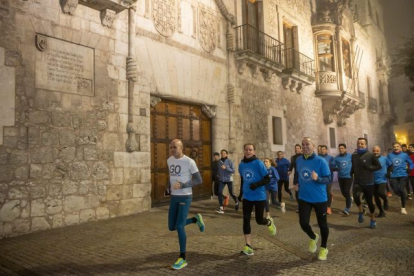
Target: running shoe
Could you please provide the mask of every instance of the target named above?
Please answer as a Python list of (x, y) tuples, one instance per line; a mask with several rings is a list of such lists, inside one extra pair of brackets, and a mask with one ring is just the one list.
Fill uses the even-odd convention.
[(318, 255), (318, 260), (324, 261), (327, 260), (327, 256), (329, 251), (327, 250), (329, 249), (321, 247)]
[(387, 192), (387, 196), (390, 197), (392, 197), (392, 193), (391, 192)]
[(236, 202), (235, 205), (235, 211), (238, 211), (239, 207), (239, 202)]
[(290, 195), (290, 200), (293, 201), (294, 201), (294, 197), (292, 192)]
[(345, 209), (341, 212), (346, 216), (350, 216), (349, 215), (350, 210), (347, 208), (343, 208)]
[(371, 220), (370, 223), (370, 227), (371, 229), (375, 229), (376, 227), (376, 221), (375, 220)]
[(360, 212), (358, 216), (358, 221), (359, 223), (363, 223), (364, 221), (364, 216), (363, 218), (364, 214), (363, 212)]
[(283, 201), (280, 206), (281, 212), (283, 213), (287, 212), (286, 211), (285, 203)]
[(205, 225), (203, 221), (202, 215), (198, 213), (196, 215), (197, 222), (196, 222), (199, 228), (200, 232), (204, 232), (205, 230)]
[(412, 200), (412, 198), (411, 194), (408, 194), (407, 197), (408, 200)]
[(317, 249), (317, 243), (319, 239), (319, 235), (315, 233), (316, 236), (315, 239), (311, 239), (309, 243), (309, 247), (308, 249), (310, 253), (315, 253)]
[(385, 212), (380, 212), (378, 216), (376, 217), (379, 218), (384, 218), (385, 216)]
[(216, 209), (216, 212), (220, 214), (224, 214), (224, 209), (221, 207), (220, 207)]
[(407, 212), (405, 208), (401, 208), (401, 213), (405, 215), (407, 215)]
[(270, 218), (268, 218), (271, 223), (268, 227), (270, 234), (270, 235), (275, 236), (277, 231), (276, 225), (275, 225), (273, 220), (270, 216)]
[(332, 214), (332, 211), (330, 207), (327, 207), (327, 214), (330, 215)]
[(187, 264), (186, 260), (182, 259), (184, 258), (179, 258), (172, 266), (173, 269), (178, 270), (183, 268), (187, 266)]
[(245, 245), (240, 253), (250, 256), (254, 255), (254, 250), (250, 247), (246, 245)]
[(223, 205), (226, 206), (228, 205), (229, 201), (229, 196), (225, 196), (224, 199)]

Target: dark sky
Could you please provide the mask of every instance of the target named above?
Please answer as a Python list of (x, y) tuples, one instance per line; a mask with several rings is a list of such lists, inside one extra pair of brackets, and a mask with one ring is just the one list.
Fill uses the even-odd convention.
[(384, 15), (384, 22), (385, 34), (387, 41), (388, 49), (391, 50), (404, 41), (402, 37), (406, 37), (410, 35), (410, 33), (414, 36), (414, 0), (382, 0)]

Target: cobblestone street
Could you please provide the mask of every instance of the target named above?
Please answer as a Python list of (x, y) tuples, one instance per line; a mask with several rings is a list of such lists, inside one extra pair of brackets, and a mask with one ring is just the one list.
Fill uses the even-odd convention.
[[(329, 253), (327, 262), (318, 261), (315, 254), (307, 253), (308, 239), (300, 228), (295, 210), (295, 202), (287, 200), (287, 211), (284, 215), (278, 210), (272, 208), (271, 212), (278, 228), (277, 237), (270, 237), (266, 227), (260, 227), (252, 221), (253, 246), (256, 255), (249, 257), (238, 254), (244, 244), (242, 233), (242, 212), (234, 212), (232, 202), (224, 215), (215, 213), (216, 200), (206, 200), (193, 202), (191, 214), (198, 212), (203, 214), (206, 225), (206, 233), (200, 233), (196, 225), (190, 225), (186, 228), (188, 237), (187, 256), (188, 266), (180, 271), (171, 271), (170, 266), (178, 257), (178, 242), (176, 232), (169, 232), (167, 226), (167, 206), (152, 209), (150, 212), (137, 215), (40, 232), (17, 237), (0, 240), (0, 275), (208, 275), (414, 275), (414, 209), (411, 201), (407, 207), (408, 215), (404, 216), (399, 213), (399, 202), (395, 195), (390, 198), (390, 208), (386, 218), (377, 219), (378, 227), (374, 230), (368, 228), (369, 217), (361, 225), (357, 221), (357, 207), (353, 207), (350, 217), (342, 217), (341, 212), (345, 202), (339, 192), (335, 190), (333, 213), (329, 218), (330, 234), (328, 242)], [(317, 231), (316, 218), (312, 214), (312, 225)]]

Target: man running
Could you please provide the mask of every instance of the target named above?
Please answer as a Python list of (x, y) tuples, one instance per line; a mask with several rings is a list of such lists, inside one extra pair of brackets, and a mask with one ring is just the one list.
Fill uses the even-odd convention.
[(318, 225), (320, 229), (321, 238), (321, 245), (318, 257), (319, 260), (326, 260), (328, 255), (327, 242), (329, 234), (329, 230), (327, 222), (327, 191), (326, 187), (331, 181), (331, 172), (329, 167), (324, 159), (313, 152), (315, 146), (309, 137), (305, 137), (302, 141), (303, 156), (299, 157), (296, 161), (296, 166), (299, 180), (299, 220), (301, 228), (309, 237), (311, 239), (309, 245), (309, 252), (314, 253), (317, 249), (317, 243), (319, 239), (319, 235), (314, 233), (310, 225), (310, 219), (312, 208), (314, 209), (316, 214)]
[[(380, 163), (382, 168), (379, 170), (374, 172), (374, 192), (375, 202), (380, 212), (377, 217), (380, 218), (385, 217), (385, 213), (384, 210), (388, 210), (388, 199), (386, 193), (387, 178), (392, 170), (392, 162), (386, 157), (381, 155), (381, 148), (378, 146), (374, 146), (372, 150), (373, 154), (377, 157)], [(380, 198), (383, 200), (384, 206), (383, 208)]]
[(215, 152), (213, 156), (213, 159), (211, 167), (212, 167), (212, 171), (213, 189), (213, 195), (218, 196), (219, 183), (218, 178), (218, 162), (220, 158), (220, 154), (217, 152)]
[(375, 211), (375, 206), (373, 203), (373, 198), (375, 189), (374, 184), (374, 177), (373, 173), (381, 169), (381, 165), (377, 158), (370, 152), (368, 150), (367, 146), (368, 142), (366, 138), (358, 138), (357, 143), (357, 153), (352, 154), (352, 164), (351, 173), (354, 177), (353, 194), (354, 200), (359, 209), (358, 223), (363, 223), (364, 219), (365, 210), (361, 203), (361, 193), (363, 193), (369, 208), (371, 217), (370, 228), (374, 229), (376, 228)]
[(275, 235), (277, 230), (272, 218), (265, 218), (263, 217), (265, 205), (266, 197), (265, 185), (271, 181), (267, 170), (263, 163), (255, 157), (255, 148), (253, 144), (244, 144), (244, 157), (239, 166), (239, 170), (241, 181), (241, 187), (243, 195), (243, 230), (246, 244), (240, 253), (247, 255), (254, 255), (254, 251), (251, 245), (251, 231), (250, 220), (254, 206), (255, 212), (255, 216), (257, 224), (262, 225), (267, 225), (271, 235)]
[(401, 197), (401, 213), (406, 215), (407, 213), (405, 208), (406, 202), (406, 183), (408, 178), (407, 167), (408, 164), (408, 170), (413, 170), (414, 168), (413, 162), (409, 156), (403, 152), (402, 153), (401, 144), (397, 142), (393, 144), (393, 152), (388, 155), (388, 159), (393, 163), (393, 171), (391, 175), (390, 181), (395, 194)]
[(284, 154), (281, 150), (277, 152), (277, 157), (275, 161), (276, 163), (276, 168), (280, 177), (280, 179), (278, 182), (278, 198), (279, 202), (282, 202), (282, 190), (284, 186), (285, 191), (290, 195), (290, 199), (293, 200), (293, 195), (289, 188), (289, 177), (288, 170), (289, 172), (290, 163), (285, 157), (284, 159)]
[[(291, 163), (288, 174), (291, 175), (293, 170), (295, 170), (294, 176), (293, 183), (295, 190), (295, 196), (297, 203), (298, 201), (298, 177), (296, 167), (296, 161), (298, 157), (302, 156), (302, 150), (301, 145), (297, 144), (295, 146), (295, 155), (291, 156)], [(297, 211), (298, 213), (298, 210)]]
[(333, 178), (332, 169), (332, 164), (333, 158), (332, 156), (328, 154), (328, 149), (326, 145), (321, 145), (321, 152), (320, 156), (326, 161), (330, 169), (331, 173), (331, 182), (327, 185), (326, 185), (328, 200), (327, 214), (332, 214), (331, 207), (332, 199), (332, 195), (331, 191)]
[(197, 214), (194, 218), (187, 218), (192, 200), (192, 187), (193, 187), (202, 183), (202, 179), (199, 171), (196, 165), (195, 161), (183, 154), (183, 144), (181, 140), (175, 139), (170, 144), (170, 151), (171, 155), (168, 159), (167, 162), (169, 170), (169, 187), (164, 195), (171, 196), (168, 218), (169, 231), (177, 231), (179, 240), (180, 254), (178, 259), (172, 266), (173, 269), (181, 269), (187, 266), (186, 257), (186, 234), (185, 229), (186, 225), (194, 223), (198, 225), (200, 232), (204, 232), (205, 226), (201, 214)]
[(235, 210), (237, 211), (239, 207), (239, 203), (236, 197), (233, 192), (233, 175), (235, 171), (233, 167), (233, 163), (228, 157), (228, 151), (224, 149), (221, 152), (221, 158), (219, 161), (218, 175), (219, 185), (218, 197), (219, 203), (219, 207), (216, 211), (217, 213), (224, 214), (223, 193), (223, 189), (227, 184), (229, 194), (235, 202)]
[(352, 165), (352, 155), (347, 153), (346, 146), (345, 144), (339, 144), (338, 148), (340, 153), (340, 154), (335, 157), (332, 163), (334, 167), (338, 172), (338, 180), (340, 188), (342, 194), (346, 200), (346, 206), (342, 212), (345, 216), (349, 216), (350, 209), (352, 205), (351, 189), (352, 183), (351, 171)]
[[(411, 170), (411, 171), (408, 178), (409, 178), (408, 180), (411, 185), (411, 187), (413, 191), (414, 194), (414, 170)], [(408, 155), (409, 155), (413, 163), (414, 163), (414, 144), (410, 144), (409, 147)]]

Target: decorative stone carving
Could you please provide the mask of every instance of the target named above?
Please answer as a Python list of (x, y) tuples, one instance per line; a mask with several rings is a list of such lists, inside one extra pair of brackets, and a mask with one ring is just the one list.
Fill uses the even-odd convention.
[(216, 45), (216, 20), (214, 15), (206, 8), (200, 5), (198, 9), (199, 13), (198, 12), (199, 36), (198, 38), (201, 46), (206, 52), (211, 52), (215, 49)]
[(239, 61), (237, 64), (237, 68), (239, 73), (242, 74), (244, 71), (246, 67), (246, 62), (244, 61)]
[(182, 33), (182, 13), (181, 4), (181, 0), (178, 0), (177, 6), (178, 4), (177, 11), (177, 28), (178, 32)]
[(258, 78), (257, 77), (259, 73), (259, 68), (256, 64), (250, 63), (248, 64), (246, 64), (250, 67), (252, 75), (254, 78)]
[(231, 29), (227, 32), (226, 36), (226, 40), (227, 50), (230, 51), (234, 51), (234, 34), (232, 33), (233, 29)]
[(37, 34), (36, 37), (36, 46), (39, 51), (43, 51), (47, 49), (47, 38), (45, 36)]
[(150, 99), (150, 103), (151, 107), (155, 107), (159, 102), (161, 102), (162, 99), (158, 97), (154, 96), (151, 96)]
[(192, 37), (195, 38), (196, 38), (197, 28), (197, 11), (195, 6), (193, 5), (190, 7), (192, 8), (193, 20), (193, 30)]
[(145, 10), (144, 17), (146, 18), (150, 18), (150, 1), (152, 0), (145, 0)]
[(166, 36), (172, 36), (175, 31), (176, 23), (176, 0), (152, 0), (152, 17), (154, 24), (155, 28), (161, 35)]
[(208, 118), (215, 118), (216, 116), (216, 107), (214, 106), (203, 105), (202, 108), (202, 110)]
[(133, 80), (131, 81), (136, 82), (137, 80), (137, 72), (138, 74), (137, 65), (137, 61), (135, 57), (129, 56), (126, 59), (126, 78), (129, 80)]
[(227, 86), (228, 102), (230, 103), (234, 103), (235, 101), (235, 96), (234, 91), (235, 93), (234, 89), (235, 90), (234, 86), (230, 84), (227, 85)]
[(67, 14), (74, 15), (76, 9), (78, 5), (78, 0), (61, 0), (62, 11)]
[(108, 9), (105, 9), (101, 11), (100, 14), (102, 25), (107, 27), (111, 28), (114, 21), (115, 20), (116, 12), (112, 10)]
[(223, 16), (225, 17), (227, 21), (231, 23), (231, 25), (235, 25), (236, 23), (235, 17), (234, 15), (229, 13), (226, 6), (223, 2), (223, 0), (215, 0), (216, 4), (218, 7)]
[(271, 80), (274, 74), (274, 73), (266, 69), (261, 69), (262, 74), (265, 81), (268, 82)]

